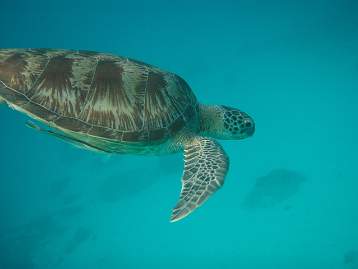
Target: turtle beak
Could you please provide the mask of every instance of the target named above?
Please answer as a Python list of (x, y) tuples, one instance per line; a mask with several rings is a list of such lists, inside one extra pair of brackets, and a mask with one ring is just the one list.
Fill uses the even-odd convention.
[(255, 125), (254, 121), (250, 118), (250, 120), (249, 121), (245, 121), (245, 125), (249, 122), (251, 127), (248, 128), (246, 132), (249, 138), (251, 136), (255, 133)]

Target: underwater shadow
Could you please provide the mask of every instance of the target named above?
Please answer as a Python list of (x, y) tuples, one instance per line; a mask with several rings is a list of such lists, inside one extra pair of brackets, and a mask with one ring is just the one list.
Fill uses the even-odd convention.
[(70, 184), (71, 181), (69, 177), (63, 177), (65, 178), (57, 179), (53, 180), (50, 185), (49, 190), (49, 195), (54, 198), (64, 195), (69, 188)]
[[(243, 206), (245, 208), (250, 209), (269, 208), (281, 204), (296, 194), (300, 189), (302, 184), (307, 180), (305, 176), (298, 172), (284, 169), (275, 169), (268, 174), (264, 176), (257, 178), (255, 184), (253, 188), (244, 199)], [(285, 206), (285, 210), (291, 209), (291, 206)]]
[(0, 240), (0, 268), (13, 269), (34, 269), (35, 265), (33, 261), (34, 259), (31, 248), (28, 246), (24, 245), (20, 242), (16, 241), (14, 242), (11, 240)]
[(87, 228), (83, 227), (78, 227), (80, 228), (77, 228), (69, 242), (66, 245), (64, 251), (67, 255), (71, 254), (83, 244), (89, 240), (92, 239), (94, 239), (94, 235), (92, 232), (92, 231)]
[(358, 251), (356, 250), (350, 250), (344, 254), (344, 265), (345, 265), (352, 269), (358, 269)]
[(36, 268), (34, 261), (39, 250), (47, 245), (51, 244), (51, 242), (65, 233), (66, 229), (58, 224), (58, 223), (52, 216), (43, 216), (38, 218), (37, 218), (27, 224), (21, 225), (12, 229), (4, 236), (0, 237), (0, 268), (13, 269), (31, 269)]
[(97, 190), (97, 195), (99, 199), (103, 202), (108, 203), (114, 203), (118, 202), (122, 199), (139, 193), (147, 189), (154, 183), (152, 178), (148, 174), (152, 173), (148, 171), (134, 170), (135, 169), (122, 173), (114, 174), (104, 179), (100, 184)]
[(132, 167), (124, 170), (122, 169), (117, 169), (109, 176), (103, 179), (103, 180), (99, 185), (97, 189), (97, 195), (102, 202), (109, 203), (115, 203), (126, 197), (131, 197), (148, 189), (159, 181), (177, 175), (179, 182), (180, 178), (180, 173), (182, 173), (183, 165), (179, 155), (167, 155), (169, 156), (158, 157), (157, 160), (149, 162), (147, 165), (139, 168)]
[(80, 215), (85, 209), (83, 206), (79, 205), (69, 205), (71, 206), (66, 206), (54, 212), (56, 215), (56, 216), (66, 220), (67, 219), (71, 219)]

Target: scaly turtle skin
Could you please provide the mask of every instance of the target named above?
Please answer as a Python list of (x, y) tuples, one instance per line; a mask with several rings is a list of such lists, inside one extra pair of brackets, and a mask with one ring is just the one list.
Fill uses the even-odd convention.
[(178, 76), (155, 67), (132, 59), (97, 52), (41, 49), (0, 49), (0, 103), (5, 102), (10, 106), (51, 127), (48, 131), (32, 123), (27, 125), (43, 132), (48, 133), (85, 148), (108, 153), (153, 154), (163, 154), (184, 151), (185, 163), (180, 199), (173, 211), (171, 221), (182, 219), (198, 207), (215, 191), (223, 184), (228, 168), (228, 158), (221, 146), (212, 138), (223, 139), (242, 139), (254, 134), (254, 122), (247, 114), (237, 109), (224, 106), (208, 106), (199, 104), (187, 83)]

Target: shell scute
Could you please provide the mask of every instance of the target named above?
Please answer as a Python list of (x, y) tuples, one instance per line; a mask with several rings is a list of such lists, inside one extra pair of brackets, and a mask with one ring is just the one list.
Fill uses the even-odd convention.
[(43, 49), (17, 49), (13, 50), (0, 50), (0, 80), (7, 87), (0, 87), (0, 96), (36, 117), (61, 128), (73, 131), (109, 139), (131, 142), (156, 141), (165, 139), (181, 130), (197, 113), (197, 102), (195, 97), (187, 83), (177, 75), (163, 71), (150, 65), (134, 60), (108, 54), (86, 51), (51, 50)]

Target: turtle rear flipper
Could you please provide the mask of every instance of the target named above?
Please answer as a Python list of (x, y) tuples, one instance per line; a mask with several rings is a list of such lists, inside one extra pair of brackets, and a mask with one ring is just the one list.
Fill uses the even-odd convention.
[(182, 188), (179, 200), (172, 213), (171, 222), (177, 221), (187, 216), (206, 201), (212, 194), (222, 186), (229, 167), (229, 160), (226, 154), (220, 145), (216, 141), (202, 137), (194, 137), (190, 142), (184, 145), (185, 164), (184, 169), (184, 174), (182, 178)]
[(40, 132), (52, 135), (60, 139), (70, 143), (75, 146), (81, 148), (98, 152), (105, 153), (111, 153), (111, 152), (91, 144), (86, 142), (67, 135), (63, 133), (53, 131), (53, 130), (43, 128), (30, 121), (29, 120), (26, 124), (27, 127), (34, 129)]

